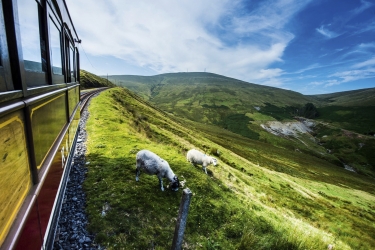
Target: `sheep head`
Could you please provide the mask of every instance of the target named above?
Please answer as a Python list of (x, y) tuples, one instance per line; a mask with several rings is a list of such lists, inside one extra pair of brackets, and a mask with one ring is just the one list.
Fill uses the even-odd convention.
[(175, 175), (173, 178), (173, 179), (170, 184), (171, 189), (174, 191), (178, 191), (179, 187), (179, 181), (177, 176)]
[(213, 157), (210, 158), (212, 158), (211, 162), (215, 167), (217, 164), (217, 159)]

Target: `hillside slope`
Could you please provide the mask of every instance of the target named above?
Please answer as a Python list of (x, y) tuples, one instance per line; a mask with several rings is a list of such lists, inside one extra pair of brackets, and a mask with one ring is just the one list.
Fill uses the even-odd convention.
[[(191, 73), (174, 73), (151, 76), (131, 76), (127, 75), (109, 76), (109, 79), (117, 85), (126, 87), (166, 111), (181, 117), (200, 122), (215, 124), (225, 128), (230, 128), (229, 124), (237, 123), (238, 120), (244, 121), (293, 120), (295, 116), (305, 116), (304, 109), (309, 105), (315, 109), (314, 115), (307, 118), (319, 118), (330, 122), (337, 126), (364, 134), (374, 134), (375, 124), (375, 119), (373, 115), (375, 104), (375, 88), (321, 95), (304, 95), (292, 91), (244, 82), (239, 80), (211, 73), (195, 72)], [(357, 117), (361, 121), (355, 121)]]
[(307, 97), (299, 93), (287, 90), (254, 84), (223, 76), (211, 73), (197, 72), (193, 73), (173, 73), (154, 76), (109, 76), (109, 79), (114, 82), (119, 86), (124, 86), (135, 92), (164, 110), (171, 113), (197, 121), (214, 123), (222, 120), (229, 115), (234, 114), (259, 113), (259, 110), (271, 110), (276, 106), (283, 110), (285, 118), (290, 118), (290, 107), (301, 107), (307, 103), (312, 102), (319, 102), (313, 98)]
[(320, 102), (326, 103), (324, 105), (318, 108), (319, 114), (318, 120), (330, 123), (330, 125), (336, 127), (354, 131), (366, 135), (374, 136), (375, 132), (375, 88), (371, 88), (367, 89), (364, 89), (334, 93), (330, 94), (310, 96)]
[[(319, 157), (243, 137), (221, 128), (191, 121), (165, 113), (126, 89), (111, 88), (92, 100), (89, 108), (90, 116), (86, 128), (88, 135), (87, 146), (88, 172), (85, 186), (91, 233), (96, 234), (96, 241), (109, 249), (167, 249), (171, 246), (182, 188), (177, 192), (161, 191), (156, 177), (142, 174), (139, 182), (135, 182), (135, 154), (141, 149), (149, 149), (168, 161), (174, 172), (193, 193), (183, 244), (183, 249), (326, 249), (328, 244), (334, 244), (336, 249), (373, 249), (375, 245), (374, 235), (375, 231), (375, 186), (372, 178), (363, 177), (336, 166)], [(208, 176), (198, 167), (194, 167), (186, 161), (185, 153), (192, 147), (217, 156), (219, 163), (217, 167), (208, 166)]]
[(104, 87), (114, 87), (117, 86), (112, 83), (113, 82), (108, 81), (105, 79), (96, 75), (84, 70), (80, 70), (80, 81), (81, 89), (86, 89)]
[(311, 95), (310, 97), (314, 98), (318, 101), (325, 103), (326, 105), (335, 106), (354, 106), (358, 107), (363, 106), (375, 106), (375, 88), (370, 88), (366, 89), (361, 89), (357, 90), (340, 92), (328, 94), (316, 95)]
[(372, 152), (375, 148), (375, 142), (367, 137), (375, 135), (375, 88), (320, 95), (307, 96), (291, 91), (243, 82), (232, 78), (210, 73), (197, 72), (195, 73), (183, 73), (163, 74), (155, 76), (110, 76), (109, 78), (118, 85), (125, 86), (134, 91), (163, 110), (179, 117), (207, 124), (213, 124), (248, 138), (265, 141), (273, 145), (281, 145), (297, 150), (301, 150), (298, 143), (291, 144), (287, 140), (301, 140), (288, 136), (280, 139), (270, 138), (264, 134), (264, 125), (270, 122), (279, 121), (284, 123), (297, 122), (296, 117), (314, 118), (319, 124), (312, 132), (310, 138), (314, 138), (315, 145), (311, 145), (310, 139), (306, 139), (302, 142), (311, 146), (303, 150), (314, 155), (318, 152), (324, 157), (328, 158), (338, 166), (349, 166), (359, 173), (375, 176), (375, 159)]

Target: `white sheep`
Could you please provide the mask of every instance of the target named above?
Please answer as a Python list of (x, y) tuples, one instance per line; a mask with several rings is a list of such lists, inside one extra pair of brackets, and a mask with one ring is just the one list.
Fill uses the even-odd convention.
[(154, 174), (158, 177), (162, 191), (164, 191), (163, 182), (162, 178), (167, 178), (171, 183), (171, 188), (173, 191), (177, 191), (179, 186), (179, 181), (176, 175), (174, 174), (167, 161), (164, 160), (154, 153), (148, 150), (142, 150), (137, 153), (136, 158), (136, 181), (139, 181), (139, 176), (141, 170), (150, 175)]
[(195, 166), (196, 165), (202, 165), (202, 169), (205, 171), (206, 175), (207, 173), (206, 167), (210, 164), (213, 164), (215, 167), (217, 164), (217, 159), (213, 157), (207, 155), (195, 149), (192, 149), (188, 151), (187, 156), (187, 160)]

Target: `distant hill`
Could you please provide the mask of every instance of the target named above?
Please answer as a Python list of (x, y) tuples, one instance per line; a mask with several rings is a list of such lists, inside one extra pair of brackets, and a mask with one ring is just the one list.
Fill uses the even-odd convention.
[(366, 89), (362, 89), (328, 94), (310, 96), (318, 102), (325, 104), (319, 108), (319, 115), (318, 119), (330, 123), (335, 126), (355, 131), (359, 133), (370, 135), (375, 135), (375, 88), (370, 88)]
[(313, 95), (309, 96), (320, 102), (322, 102), (327, 105), (334, 106), (332, 105), (341, 106), (375, 106), (375, 88), (369, 88), (365, 89), (362, 89), (350, 91), (340, 92), (328, 94), (317, 95)]
[[(107, 78), (119, 86), (124, 86), (136, 92), (146, 99), (155, 102), (162, 103), (167, 101), (160, 100), (165, 97), (181, 99), (188, 97), (195, 100), (200, 100), (202, 104), (207, 104), (211, 105), (227, 99), (241, 99), (241, 97), (245, 97), (243, 101), (256, 105), (264, 105), (264, 103), (269, 103), (281, 105), (290, 105), (300, 103), (306, 101), (313, 101), (313, 98), (303, 96), (302, 94), (292, 91), (271, 87), (250, 83), (216, 74), (203, 72), (193, 72), (189, 73), (170, 73), (151, 76), (117, 75), (109, 76)], [(204, 91), (211, 94), (208, 95), (202, 95)]]
[(80, 70), (80, 84), (82, 89), (96, 88), (101, 87), (114, 87), (117, 85), (115, 85), (111, 82), (106, 79), (103, 78), (91, 73), (84, 70)]
[(320, 104), (320, 100), (292, 91), (250, 83), (227, 77), (211, 73), (199, 72), (193, 72), (189, 73), (176, 73), (164, 74), (153, 76), (131, 76), (127, 75), (119, 76), (109, 76), (109, 79), (117, 85), (126, 87), (135, 92), (164, 110), (171, 113), (189, 118), (196, 121), (215, 123), (222, 121), (226, 117), (235, 114), (261, 114), (272, 117), (275, 119), (292, 119), (291, 113), (298, 107), (302, 107), (307, 103), (311, 103)]
[[(304, 116), (308, 118), (318, 117), (334, 123), (344, 128), (354, 130), (360, 133), (371, 134), (375, 127), (375, 118), (371, 112), (375, 104), (375, 88), (321, 95), (304, 95), (293, 91), (250, 83), (216, 74), (203, 72), (191, 72), (189, 73), (171, 73), (152, 76), (118, 75), (107, 76), (110, 80), (119, 86), (128, 88), (165, 111), (195, 121), (216, 124), (229, 129), (233, 128), (230, 124), (241, 122), (246, 123), (250, 121), (285, 120), (291, 120), (295, 116)], [(360, 117), (361, 122), (356, 122), (356, 117)]]

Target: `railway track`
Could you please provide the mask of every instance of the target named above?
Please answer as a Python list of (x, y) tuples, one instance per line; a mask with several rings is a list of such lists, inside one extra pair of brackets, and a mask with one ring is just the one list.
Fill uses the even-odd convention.
[(108, 87), (104, 87), (102, 88), (98, 88), (94, 90), (89, 91), (81, 94), (80, 97), (80, 109), (81, 115), (91, 97), (99, 93), (104, 90), (108, 89)]
[(86, 230), (87, 218), (85, 211), (86, 198), (83, 188), (83, 183), (88, 170), (87, 167), (88, 163), (85, 158), (86, 148), (85, 142), (86, 140), (86, 129), (85, 131), (86, 122), (89, 116), (87, 109), (87, 107), (92, 97), (108, 88), (101, 88), (85, 93), (81, 94), (80, 99), (81, 102), (80, 107), (81, 119), (80, 117), (78, 136), (76, 143), (72, 160), (64, 194), (62, 198), (63, 202), (59, 214), (60, 214), (58, 222), (56, 226), (56, 231), (53, 249), (102, 249), (104, 248), (94, 243), (94, 235), (92, 235)]

